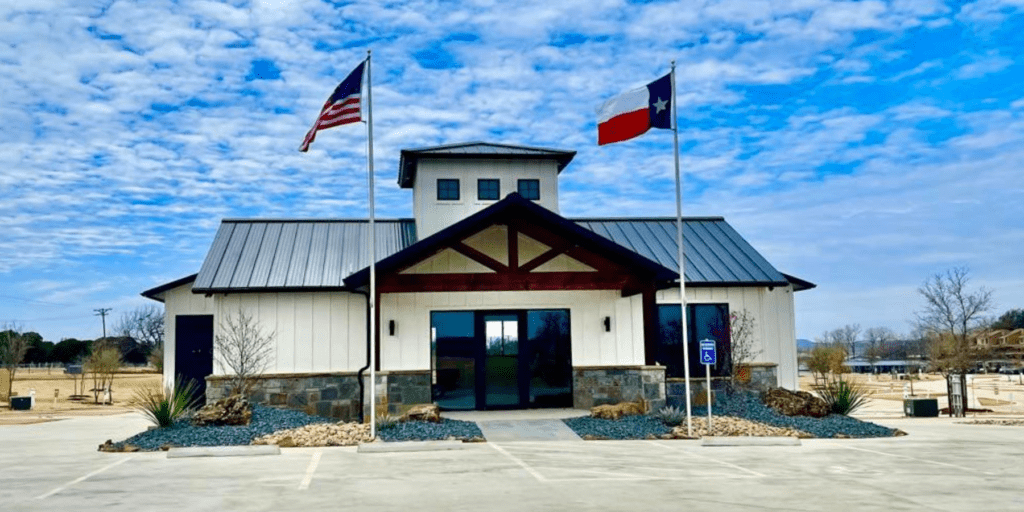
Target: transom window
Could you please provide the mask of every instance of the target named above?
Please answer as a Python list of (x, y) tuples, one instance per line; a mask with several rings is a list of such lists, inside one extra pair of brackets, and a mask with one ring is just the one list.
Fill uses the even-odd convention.
[(539, 185), (539, 180), (535, 179), (522, 179), (518, 181), (518, 192), (523, 198), (531, 200), (540, 200)]
[(495, 179), (478, 179), (478, 200), (495, 200), (499, 199), (500, 191), (499, 180)]
[(460, 200), (459, 180), (455, 179), (437, 179), (437, 200)]

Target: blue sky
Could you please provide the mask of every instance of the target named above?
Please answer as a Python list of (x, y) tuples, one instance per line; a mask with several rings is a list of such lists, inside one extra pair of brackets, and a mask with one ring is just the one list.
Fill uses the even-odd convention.
[(923, 305), (915, 290), (929, 276), (955, 266), (970, 266), (974, 284), (992, 289), (998, 312), (1024, 305), (1024, 88), (1024, 2), (1020, 0), (851, 2), (816, 0), (629, 2), (617, 0), (466, 2), (168, 1), (21, 0), (0, 5), (0, 323), (15, 322), (52, 340), (101, 334), (94, 308), (113, 307), (113, 318), (147, 302), (138, 292), (197, 271), (222, 217), (365, 217), (365, 132), (354, 125), (322, 132), (307, 155), (296, 150), (326, 96), (372, 47), (378, 216), (410, 217), (411, 193), (396, 186), (397, 158), (401, 148), (477, 140), (555, 147), (579, 151), (561, 178), (561, 209), (566, 216), (673, 216), (671, 132), (658, 130), (636, 140), (598, 148), (595, 110), (606, 98), (658, 78), (676, 60), (686, 215), (722, 215), (780, 270), (819, 284), (818, 289), (797, 294), (797, 335), (808, 339), (849, 322), (909, 331), (909, 321)]

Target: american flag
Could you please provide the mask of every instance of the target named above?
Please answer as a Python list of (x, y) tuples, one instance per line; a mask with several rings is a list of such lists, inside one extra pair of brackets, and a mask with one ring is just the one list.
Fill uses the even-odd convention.
[(353, 70), (337, 87), (325, 103), (316, 121), (305, 137), (299, 150), (303, 152), (307, 151), (310, 145), (315, 139), (316, 133), (321, 130), (361, 121), (361, 94), (363, 73), (366, 62), (364, 61)]

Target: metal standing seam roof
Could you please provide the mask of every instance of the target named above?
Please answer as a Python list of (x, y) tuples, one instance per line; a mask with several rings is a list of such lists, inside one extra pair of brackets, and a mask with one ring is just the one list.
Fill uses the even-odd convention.
[[(368, 225), (367, 220), (260, 220), (228, 219), (223, 221), (193, 286), (193, 292), (265, 291), (309, 289), (345, 289), (343, 279), (370, 265), (367, 247)], [(786, 276), (779, 272), (721, 217), (683, 218), (687, 284), (709, 286), (744, 285), (783, 286), (789, 283)], [(570, 219), (585, 228), (670, 269), (678, 268), (675, 218)], [(377, 220), (377, 257), (379, 261), (417, 242), (413, 219)]]
[[(744, 239), (721, 217), (692, 217), (683, 219), (683, 233), (686, 283), (690, 284), (717, 285), (736, 285), (751, 284), (784, 286), (790, 282)], [(669, 268), (678, 269), (678, 247), (676, 241), (676, 220), (672, 218), (645, 218), (587, 219), (570, 219), (613, 241)]]
[[(311, 289), (344, 289), (343, 278), (371, 264), (367, 242), (369, 234), (368, 220), (267, 220), (225, 219), (222, 223), (197, 277), (192, 290), (197, 293), (210, 292)], [(415, 242), (415, 228), (413, 219), (376, 220), (376, 255), (378, 260), (393, 254)]]
[(545, 159), (554, 160), (558, 163), (557, 171), (561, 172), (572, 160), (577, 155), (575, 151), (564, 150), (536, 147), (478, 142), (466, 142), (429, 147), (406, 149), (402, 150), (400, 156), (398, 183), (403, 189), (412, 187), (419, 160), (424, 157), (463, 158)]

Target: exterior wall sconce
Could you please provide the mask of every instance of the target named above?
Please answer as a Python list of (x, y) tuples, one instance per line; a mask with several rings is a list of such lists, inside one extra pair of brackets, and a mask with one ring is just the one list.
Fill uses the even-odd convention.
[(389, 320), (388, 328), (389, 336), (394, 336), (396, 331), (396, 324), (395, 320)]
[(610, 316), (606, 316), (603, 321), (604, 328), (605, 332), (610, 332), (611, 328), (611, 321)]

